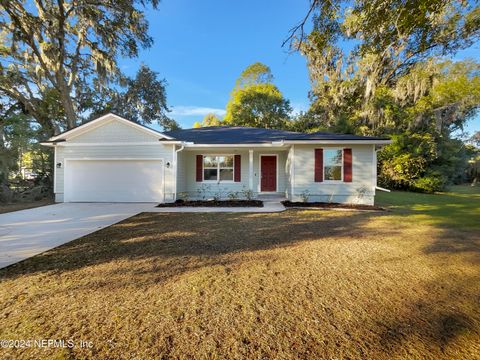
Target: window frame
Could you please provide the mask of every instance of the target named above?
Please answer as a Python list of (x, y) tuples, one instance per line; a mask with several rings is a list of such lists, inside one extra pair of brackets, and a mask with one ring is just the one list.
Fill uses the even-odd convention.
[[(323, 182), (332, 183), (343, 183), (344, 179), (344, 148), (323, 148)], [(341, 166), (340, 175), (341, 175), (340, 179), (336, 179), (334, 180), (325, 178), (326, 174), (326, 173), (325, 169), (327, 165), (326, 162), (326, 152), (329, 151), (341, 151), (341, 157), (340, 168)], [(339, 165), (334, 165), (337, 166)]]
[[(205, 154), (203, 155), (202, 156), (202, 182), (207, 183), (234, 183), (235, 177), (235, 154)], [(215, 167), (205, 167), (205, 157), (212, 157), (216, 158), (223, 157), (228, 157), (232, 157), (232, 167), (221, 167), (220, 164), (220, 160), (219, 162), (217, 158), (217, 166)], [(205, 169), (216, 169), (217, 171), (217, 179), (215, 180), (205, 180)], [(232, 170), (232, 180), (221, 180), (220, 177), (220, 169), (227, 169)]]

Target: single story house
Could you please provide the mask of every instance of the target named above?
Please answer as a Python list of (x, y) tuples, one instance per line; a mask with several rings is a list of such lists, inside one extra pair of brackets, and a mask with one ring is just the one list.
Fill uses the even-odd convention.
[(57, 202), (172, 202), (180, 197), (201, 198), (273, 194), (292, 200), (325, 201), (346, 203), (373, 204), (376, 187), (377, 169), (376, 151), (391, 140), (384, 138), (318, 132), (309, 134), (269, 129), (224, 126), (177, 130), (162, 133), (110, 113), (53, 137), (41, 144), (55, 148), (54, 194)]

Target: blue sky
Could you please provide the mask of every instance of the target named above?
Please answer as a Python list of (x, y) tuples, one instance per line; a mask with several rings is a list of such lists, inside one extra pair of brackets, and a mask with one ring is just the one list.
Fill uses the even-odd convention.
[[(280, 46), (291, 28), (306, 14), (309, 2), (305, 0), (256, 0), (231, 1), (219, 0), (196, 1), (186, 0), (163, 0), (157, 11), (148, 11), (147, 15), (150, 25), (150, 34), (155, 41), (151, 49), (142, 51), (138, 59), (122, 60), (120, 64), (125, 73), (134, 74), (138, 68), (139, 63), (143, 62), (167, 80), (168, 103), (172, 109), (171, 117), (175, 119), (185, 128), (191, 127), (195, 121), (201, 121), (206, 112), (214, 112), (222, 116), (236, 79), (245, 67), (257, 61), (263, 62), (271, 68), (277, 85), (296, 111), (308, 109), (308, 93), (310, 86), (305, 59), (297, 53), (291, 54)], [(479, 49), (477, 45), (457, 55), (458, 58), (473, 57), (478, 58)], [(480, 116), (468, 126), (468, 131), (480, 130)]]

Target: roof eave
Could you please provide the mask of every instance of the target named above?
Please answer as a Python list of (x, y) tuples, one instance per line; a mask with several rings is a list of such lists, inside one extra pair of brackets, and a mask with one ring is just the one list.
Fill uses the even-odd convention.
[(341, 139), (336, 140), (285, 140), (284, 143), (287, 144), (293, 144), (291, 145), (298, 144), (370, 144), (387, 145), (392, 143), (392, 140), (384, 139), (380, 140), (366, 139)]

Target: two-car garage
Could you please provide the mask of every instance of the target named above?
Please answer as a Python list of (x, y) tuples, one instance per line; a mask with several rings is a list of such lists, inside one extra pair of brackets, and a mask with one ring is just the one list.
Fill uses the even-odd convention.
[(163, 174), (164, 168), (162, 159), (133, 159), (129, 160), (121, 159), (77, 159), (65, 159), (64, 164), (65, 183), (64, 188), (64, 202), (162, 202), (164, 198), (164, 181)]

